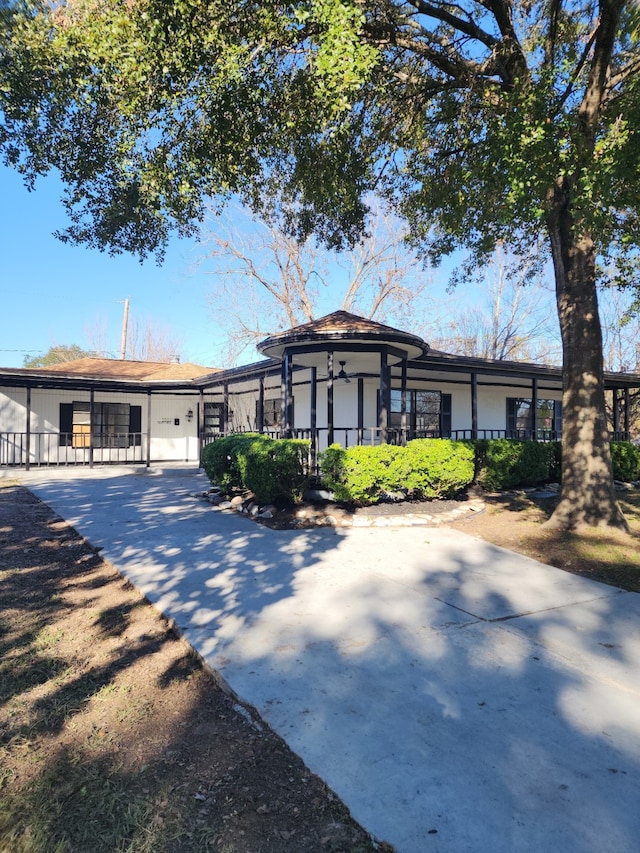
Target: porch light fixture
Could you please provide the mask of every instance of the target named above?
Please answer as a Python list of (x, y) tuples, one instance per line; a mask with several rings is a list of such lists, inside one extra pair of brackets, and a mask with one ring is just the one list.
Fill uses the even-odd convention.
[(186, 416), (186, 418), (189, 423), (193, 420), (194, 414), (193, 410), (191, 408), (187, 411)]
[(339, 363), (341, 367), (340, 371), (337, 375), (336, 379), (345, 381), (346, 383), (350, 382), (348, 375), (345, 370), (346, 361), (340, 361)]

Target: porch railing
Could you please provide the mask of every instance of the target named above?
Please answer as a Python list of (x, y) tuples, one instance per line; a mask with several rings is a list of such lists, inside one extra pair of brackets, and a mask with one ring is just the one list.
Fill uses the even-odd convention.
[[(39, 432), (0, 432), (0, 468), (16, 467), (85, 466), (91, 464), (145, 464), (147, 459), (147, 436), (143, 433), (128, 433), (106, 437), (91, 449), (88, 445), (89, 436), (83, 437), (88, 446), (79, 446), (82, 439), (69, 433)], [(326, 426), (313, 429), (265, 430), (264, 434), (277, 438), (289, 437), (310, 440), (309, 464), (311, 470), (315, 469), (317, 453), (333, 442), (346, 447), (357, 445), (370, 446), (385, 443), (403, 446), (411, 439), (445, 437), (458, 440), (510, 438), (526, 441), (534, 440), (543, 442), (559, 440), (562, 433), (549, 430), (520, 430), (481, 429), (474, 431), (470, 429), (453, 430), (443, 437), (438, 430), (414, 430), (391, 427), (385, 431), (378, 427), (334, 427), (331, 432)], [(205, 434), (202, 441), (204, 445), (230, 434), (237, 434), (240, 430), (227, 433), (218, 432)], [(611, 441), (631, 440), (629, 433), (622, 431), (610, 432)]]
[(142, 464), (146, 462), (146, 436), (141, 433), (116, 434), (104, 437), (99, 444), (94, 441), (93, 447), (89, 447), (89, 436), (75, 436), (70, 433), (36, 432), (2, 432), (0, 436), (0, 468), (19, 467), (85, 466), (92, 463), (99, 464)]
[[(308, 439), (317, 447), (325, 447), (334, 442), (346, 448), (355, 445), (374, 445), (384, 443), (395, 445), (404, 445), (411, 440), (421, 438), (449, 438), (457, 440), (509, 438), (526, 441), (534, 440), (544, 442), (560, 440), (561, 432), (549, 430), (531, 430), (479, 429), (474, 431), (470, 429), (452, 430), (445, 434), (438, 430), (417, 430), (395, 427), (389, 427), (385, 430), (379, 427), (334, 427), (331, 431), (326, 426), (312, 430), (308, 428), (284, 430), (264, 430), (263, 434), (268, 435), (273, 438), (288, 438)], [(220, 432), (206, 434), (203, 441), (204, 445), (230, 434), (242, 434), (243, 430), (234, 430), (227, 433)], [(620, 433), (612, 434), (612, 440), (628, 440), (628, 435)], [(383, 436), (386, 432), (386, 441), (383, 442)], [(627, 438), (619, 438), (623, 434)]]

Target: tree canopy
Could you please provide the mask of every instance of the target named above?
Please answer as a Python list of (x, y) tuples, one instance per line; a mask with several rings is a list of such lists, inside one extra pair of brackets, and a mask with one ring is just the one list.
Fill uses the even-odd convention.
[(97, 355), (97, 352), (86, 350), (76, 344), (70, 345), (52, 345), (45, 353), (34, 356), (25, 356), (23, 363), (25, 368), (49, 367), (49, 366), (75, 360), (85, 357), (92, 357)]
[(572, 175), (572, 209), (597, 236), (600, 253), (637, 246), (640, 236), (637, 206), (640, 106), (638, 32), (633, 3), (620, 0), (553, 2), (466, 1), (462, 3), (324, 0), (288, 3), (208, 0), (73, 0), (57, 4), (27, 0), (5, 6), (0, 54), (1, 141), (6, 160), (21, 169), (28, 182), (55, 166), (68, 187), (65, 202), (74, 222), (64, 236), (114, 251), (160, 252), (173, 228), (189, 234), (204, 214), (207, 199), (237, 193), (259, 204), (258, 190), (268, 184), (292, 203), (298, 228), (338, 243), (359, 233), (366, 210), (362, 194), (373, 186), (393, 197), (413, 226), (415, 238), (437, 255), (459, 245), (489, 252), (498, 238), (525, 238), (532, 228), (543, 228), (558, 175)]
[(501, 241), (525, 249), (534, 235), (545, 231), (554, 268), (564, 359), (563, 497), (554, 518), (565, 527), (597, 523), (623, 524), (613, 493), (604, 408), (601, 332), (595, 290), (599, 270), (611, 281), (633, 285), (640, 238), (640, 60), (637, 4), (626, 0), (460, 0), (456, 3), (421, 0), (301, 0), (287, 3), (249, 0), (71, 0), (60, 3), (24, 0), (3, 6), (0, 57), (0, 143), (7, 161), (22, 171), (28, 183), (53, 166), (61, 172), (72, 225), (60, 236), (111, 251), (161, 252), (172, 230), (186, 235), (197, 229), (209, 197), (222, 200), (235, 193), (258, 208), (266, 197), (268, 214), (280, 216), (299, 237), (313, 232), (334, 247), (355, 240), (365, 227), (367, 193), (377, 191), (407, 219), (414, 243), (433, 259), (466, 246), (477, 264)]

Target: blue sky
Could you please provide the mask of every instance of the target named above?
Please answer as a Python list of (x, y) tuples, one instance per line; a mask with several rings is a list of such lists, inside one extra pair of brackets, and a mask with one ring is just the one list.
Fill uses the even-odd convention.
[(169, 329), (172, 337), (182, 340), (181, 359), (215, 367), (219, 362), (219, 334), (207, 305), (207, 294), (211, 289), (211, 278), (195, 269), (199, 255), (195, 242), (175, 240), (161, 268), (151, 258), (142, 265), (134, 257), (122, 255), (115, 257), (93, 250), (64, 244), (53, 236), (55, 229), (65, 227), (66, 217), (60, 200), (61, 188), (55, 177), (41, 180), (33, 192), (27, 192), (17, 172), (0, 166), (0, 289), (3, 319), (0, 338), (0, 366), (21, 368), (26, 353), (38, 354), (57, 344), (76, 344), (90, 349), (90, 330), (106, 326), (110, 351), (115, 357), (119, 355), (123, 315), (123, 299), (130, 297), (130, 321)]
[[(130, 298), (129, 318), (130, 328), (137, 322), (142, 329), (148, 323), (182, 342), (179, 350), (182, 362), (190, 361), (207, 366), (221, 366), (226, 363), (223, 333), (217, 325), (208, 303), (216, 281), (198, 263), (205, 250), (194, 241), (174, 239), (161, 267), (151, 258), (142, 263), (130, 255), (111, 256), (93, 249), (65, 244), (53, 236), (54, 231), (65, 227), (67, 220), (61, 201), (62, 186), (54, 176), (41, 179), (32, 193), (27, 190), (17, 172), (0, 165), (0, 293), (3, 308), (0, 341), (0, 367), (23, 367), (25, 357), (45, 353), (51, 346), (76, 344), (85, 349), (105, 348), (112, 357), (119, 357), (125, 298)], [(332, 284), (341, 289), (336, 304), (332, 304), (330, 290), (324, 297), (326, 312), (336, 310), (342, 297), (344, 272), (335, 267), (332, 271)], [(443, 294), (448, 272), (441, 271), (428, 289)], [(252, 345), (240, 355), (243, 363), (261, 358)]]

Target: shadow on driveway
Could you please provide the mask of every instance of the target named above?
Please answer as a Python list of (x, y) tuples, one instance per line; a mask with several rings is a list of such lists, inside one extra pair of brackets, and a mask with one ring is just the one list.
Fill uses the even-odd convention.
[(33, 479), (24, 483), (83, 534), (171, 620), (239, 696), (249, 703), (338, 794), (363, 826), (406, 853), (475, 851), (637, 851), (640, 834), (638, 773), (640, 766), (640, 597), (551, 568), (448, 529), (426, 528), (275, 531), (213, 509), (193, 496), (207, 484), (198, 477), (102, 476), (98, 478)]

